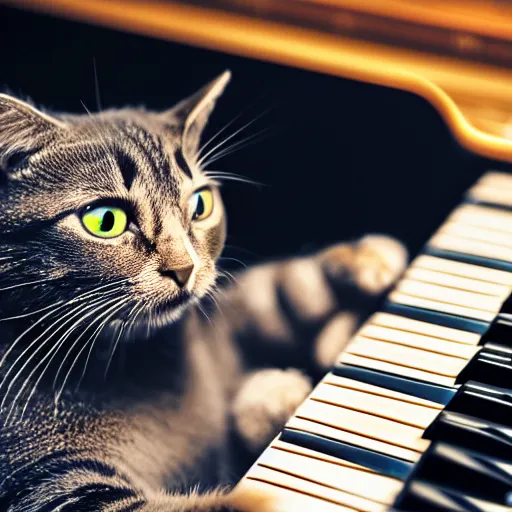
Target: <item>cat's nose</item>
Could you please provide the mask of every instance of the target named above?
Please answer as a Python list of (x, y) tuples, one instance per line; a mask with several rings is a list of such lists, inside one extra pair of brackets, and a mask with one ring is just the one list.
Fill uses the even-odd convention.
[(186, 286), (192, 274), (195, 266), (191, 264), (180, 268), (161, 268), (160, 273), (165, 276), (172, 278), (181, 289)]

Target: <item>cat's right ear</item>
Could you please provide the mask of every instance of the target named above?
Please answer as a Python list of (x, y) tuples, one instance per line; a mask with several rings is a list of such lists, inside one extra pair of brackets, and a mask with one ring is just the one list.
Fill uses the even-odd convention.
[(25, 155), (31, 154), (39, 149), (59, 131), (66, 129), (66, 124), (44, 113), (27, 103), (5, 94), (0, 94), (0, 172), (8, 172), (14, 161), (18, 161)]

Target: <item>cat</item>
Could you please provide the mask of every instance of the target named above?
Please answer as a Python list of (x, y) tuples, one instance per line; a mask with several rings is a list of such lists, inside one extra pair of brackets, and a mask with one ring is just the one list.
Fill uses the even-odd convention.
[[(0, 96), (0, 509), (12, 512), (42, 511), (143, 511), (148, 512), (271, 511), (272, 497), (228, 488), (237, 454), (229, 450), (232, 436), (254, 455), (263, 449), (312, 389), (311, 376), (328, 370), (364, 316), (404, 270), (408, 254), (399, 242), (381, 235), (369, 235), (355, 242), (337, 244), (310, 256), (263, 264), (239, 274), (219, 294), (216, 284), (222, 272), (216, 267), (226, 237), (226, 218), (217, 182), (202, 167), (200, 137), (215, 105), (231, 76), (228, 71), (165, 113), (128, 108), (89, 115), (50, 114), (12, 96)], [(203, 300), (210, 297), (216, 308), (206, 310)]]

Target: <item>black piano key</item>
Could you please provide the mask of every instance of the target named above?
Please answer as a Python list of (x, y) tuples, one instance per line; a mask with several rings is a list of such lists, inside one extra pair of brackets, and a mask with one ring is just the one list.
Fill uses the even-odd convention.
[(411, 481), (420, 480), (427, 481), (433, 484), (445, 486), (480, 499), (504, 505), (512, 504), (512, 469), (505, 459), (489, 457), (483, 454), (444, 443), (433, 443), (421, 458), (410, 477)]
[(424, 481), (418, 480), (409, 483), (400, 494), (393, 506), (393, 510), (397, 510), (405, 512), (488, 512), (491, 510), (494, 512), (510, 510), (508, 506), (504, 506), (500, 508), (494, 503), (486, 501), (475, 502), (470, 496), (463, 494), (456, 490)]
[(432, 384), (379, 371), (345, 364), (341, 363), (332, 370), (333, 374), (343, 377), (352, 379), (392, 390), (428, 400), (444, 405), (448, 404), (455, 394), (456, 390), (442, 386)]
[(512, 272), (512, 262), (510, 262), (488, 258), (450, 251), (427, 247), (424, 253), (430, 255), (445, 259), (491, 268), (505, 271)]
[(512, 315), (500, 314), (494, 321), (486, 332), (482, 337), (480, 344), (483, 345), (490, 343), (506, 346), (512, 348)]
[(509, 315), (512, 314), (512, 293), (504, 303), (503, 304), (500, 313), (507, 314)]
[(423, 437), (430, 440), (439, 441), (456, 445), (469, 450), (474, 450), (492, 457), (502, 458), (512, 460), (512, 429), (500, 424), (498, 424), (472, 416), (455, 413), (446, 410), (441, 412), (435, 420), (425, 431)]
[(512, 383), (512, 348), (506, 347), (492, 343), (487, 343), (470, 361), (459, 374), (456, 380), (456, 384), (460, 384), (465, 382), (471, 380), (495, 386), (502, 387), (510, 386)]
[(396, 315), (424, 322), (431, 323), (442, 326), (477, 333), (482, 335), (489, 329), (489, 323), (479, 320), (459, 316), (450, 314), (423, 309), (391, 302), (388, 301), (383, 305), (382, 312)]
[(315, 434), (309, 433), (287, 428), (281, 432), (279, 439), (285, 442), (306, 448), (372, 469), (384, 475), (404, 480), (406, 480), (412, 472), (413, 464), (405, 460), (399, 459), (377, 452), (339, 441)]
[(478, 417), (488, 421), (510, 427), (512, 427), (512, 389), (502, 388), (494, 386), (489, 386), (478, 382), (470, 381), (461, 386), (455, 395), (445, 408), (445, 410)]

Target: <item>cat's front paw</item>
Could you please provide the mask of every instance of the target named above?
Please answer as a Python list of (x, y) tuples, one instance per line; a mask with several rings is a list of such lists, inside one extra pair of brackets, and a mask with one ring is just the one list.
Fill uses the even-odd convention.
[(348, 270), (352, 279), (361, 290), (372, 295), (381, 293), (390, 287), (401, 276), (407, 265), (408, 257), (407, 249), (399, 241), (384, 235), (367, 235), (352, 245), (342, 244), (330, 247), (322, 255), (329, 272), (335, 275), (339, 269), (344, 271)]
[(246, 377), (235, 399), (233, 406), (233, 414), (236, 427), (238, 432), (250, 449), (256, 451), (266, 446), (278, 433), (297, 408), (305, 399), (311, 391), (312, 387), (310, 380), (296, 369), (281, 370), (277, 369), (263, 369), (255, 372)]

